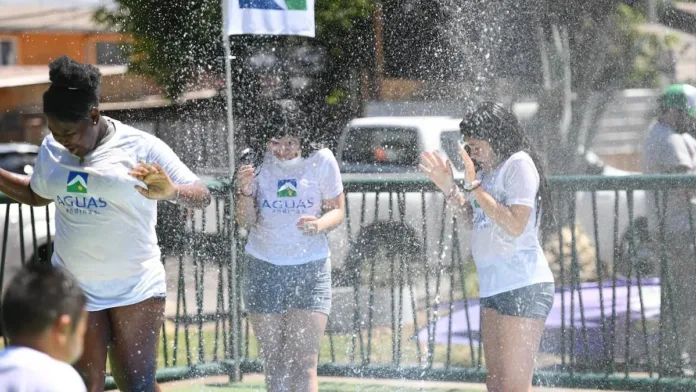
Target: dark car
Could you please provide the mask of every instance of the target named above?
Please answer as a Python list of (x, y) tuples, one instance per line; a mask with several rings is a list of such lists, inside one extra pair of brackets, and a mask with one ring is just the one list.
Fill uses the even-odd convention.
[(13, 173), (27, 175), (32, 175), (38, 152), (40, 147), (36, 145), (25, 143), (0, 143), (0, 168), (4, 169)]

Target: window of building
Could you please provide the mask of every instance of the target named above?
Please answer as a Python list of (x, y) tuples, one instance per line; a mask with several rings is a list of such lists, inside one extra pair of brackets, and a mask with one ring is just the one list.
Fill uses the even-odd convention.
[(0, 38), (0, 66), (6, 66), (15, 65), (17, 62), (17, 46), (15, 40), (11, 39), (6, 39)]
[(115, 42), (96, 42), (96, 60), (98, 65), (127, 65), (129, 62), (129, 56), (131, 49), (131, 45)]

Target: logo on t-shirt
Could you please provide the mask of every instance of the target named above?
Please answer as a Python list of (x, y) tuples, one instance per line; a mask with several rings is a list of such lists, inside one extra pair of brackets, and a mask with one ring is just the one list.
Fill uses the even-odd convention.
[(105, 200), (100, 197), (92, 197), (76, 195), (75, 194), (88, 194), (88, 182), (89, 174), (83, 172), (69, 171), (67, 182), (66, 190), (69, 195), (56, 195), (56, 204), (65, 208), (65, 212), (71, 215), (99, 215), (101, 209), (105, 208), (109, 205)]
[(284, 197), (297, 197), (297, 183), (296, 179), (286, 179), (284, 180), (278, 180), (277, 197), (283, 198)]
[(491, 220), (484, 212), (477, 200), (473, 200), (472, 203), (473, 208), (472, 225), (474, 230), (479, 230), (487, 228), (491, 226)]
[(68, 176), (67, 183), (67, 192), (72, 193), (77, 193), (86, 194), (88, 191), (87, 185), (88, 181), (88, 174), (81, 172), (70, 171)]

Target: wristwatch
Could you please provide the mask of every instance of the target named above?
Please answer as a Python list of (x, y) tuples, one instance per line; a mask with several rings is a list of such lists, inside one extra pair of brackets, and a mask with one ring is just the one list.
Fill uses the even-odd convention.
[(467, 182), (465, 182), (463, 186), (463, 190), (467, 192), (470, 192), (476, 189), (481, 186), (481, 181), (477, 179), (469, 183)]

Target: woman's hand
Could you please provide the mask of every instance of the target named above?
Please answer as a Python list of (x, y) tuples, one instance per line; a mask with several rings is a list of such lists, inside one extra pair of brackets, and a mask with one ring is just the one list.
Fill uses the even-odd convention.
[(443, 193), (449, 193), (452, 189), (454, 184), (452, 168), (450, 161), (445, 161), (438, 152), (425, 152), (420, 156), (421, 162), (419, 167), (422, 172), (424, 172)]
[(470, 183), (476, 180), (476, 170), (475, 165), (473, 161), (469, 155), (464, 147), (460, 144), (458, 144), (458, 148), (465, 168), (465, 181)]
[(149, 199), (154, 200), (172, 200), (176, 198), (177, 194), (177, 188), (163, 168), (157, 163), (151, 165), (141, 160), (139, 165), (131, 169), (128, 174), (146, 184), (146, 188), (136, 184), (135, 188), (140, 194)]
[(318, 218), (314, 216), (301, 216), (295, 226), (305, 235), (309, 236), (319, 234), (320, 231), (319, 226)]
[(237, 176), (237, 191), (243, 195), (247, 196), (251, 196), (253, 193), (254, 167), (250, 165), (243, 165), (238, 169)]

